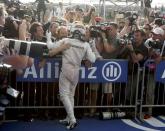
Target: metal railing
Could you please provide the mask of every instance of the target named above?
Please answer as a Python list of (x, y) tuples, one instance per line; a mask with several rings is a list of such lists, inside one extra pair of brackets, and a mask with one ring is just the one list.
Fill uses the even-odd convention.
[[(137, 113), (137, 105), (139, 81), (140, 69), (139, 65), (137, 64), (135, 65), (133, 64), (128, 66), (131, 70), (129, 71), (128, 80), (129, 78), (128, 83), (114, 83), (116, 82), (110, 83), (79, 83), (76, 90), (75, 97), (75, 108), (83, 109), (83, 113), (86, 114), (97, 114), (101, 111), (124, 110), (124, 111), (131, 110), (135, 117), (137, 116), (136, 111)], [(16, 88), (15, 89), (20, 91), (20, 96), (15, 100), (11, 102), (10, 101), (10, 105), (6, 108), (11, 109), (56, 109), (63, 108), (63, 106), (60, 101), (58, 97), (58, 83), (34, 82), (12, 82), (12, 86)], [(13, 81), (13, 78), (10, 80)]]
[(157, 83), (155, 79), (156, 75), (156, 68), (157, 68), (156, 64), (153, 60), (150, 60), (146, 61), (143, 67), (142, 83), (142, 87), (140, 101), (141, 99), (140, 108), (140, 119), (143, 120), (144, 114), (153, 115), (153, 109), (156, 107), (165, 107), (165, 83), (158, 82)]

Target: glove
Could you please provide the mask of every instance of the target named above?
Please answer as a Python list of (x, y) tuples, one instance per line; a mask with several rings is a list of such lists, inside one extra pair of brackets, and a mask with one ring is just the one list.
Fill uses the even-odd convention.
[(52, 49), (53, 47), (53, 43), (51, 39), (52, 34), (51, 36), (51, 34), (52, 33), (47, 30), (46, 32), (47, 44), (48, 49)]
[(47, 30), (46, 33), (47, 42), (48, 41), (50, 41), (52, 36), (51, 32)]

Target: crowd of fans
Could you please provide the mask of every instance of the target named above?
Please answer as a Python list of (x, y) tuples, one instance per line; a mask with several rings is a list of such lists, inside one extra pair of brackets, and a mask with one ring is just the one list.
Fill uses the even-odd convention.
[[(153, 59), (156, 64), (165, 59), (165, 26), (162, 18), (156, 18), (152, 23), (146, 22), (142, 27), (137, 24), (138, 19), (125, 19), (124, 24), (120, 25), (116, 23), (111, 21), (107, 21), (102, 18), (97, 16), (94, 7), (90, 7), (87, 9), (83, 9), (78, 6), (75, 9), (69, 8), (64, 9), (63, 5), (60, 1), (59, 6), (56, 10), (52, 10), (50, 18), (47, 21), (39, 18), (41, 17), (40, 12), (44, 10), (43, 16), (45, 15), (46, 7), (42, 8), (38, 8), (37, 12), (38, 16), (37, 18), (32, 12), (31, 16), (20, 16), (19, 13), (14, 13), (14, 11), (18, 11), (15, 6), (8, 4), (0, 7), (0, 36), (7, 38), (23, 40), (27, 41), (31, 41), (48, 42), (47, 31), (51, 32), (51, 41), (57, 43), (63, 39), (71, 37), (72, 29), (77, 24), (82, 26), (83, 30), (85, 30), (85, 34), (80, 34), (84, 37), (83, 41), (88, 42), (91, 48), (95, 54), (96, 60), (109, 59), (128, 59), (130, 64), (133, 63), (138, 63), (142, 66), (147, 59)], [(16, 55), (13, 50), (8, 49), (7, 53), (3, 57), (3, 62), (13, 66), (12, 68), (16, 69), (19, 74), (21, 73), (21, 70), (32, 65), (33, 63), (33, 58), (25, 56)], [(111, 105), (112, 100), (113, 96), (113, 83), (106, 83), (102, 85), (103, 92), (107, 98), (107, 105)], [(91, 97), (92, 101), (89, 103), (91, 106), (95, 106), (97, 101), (97, 92), (100, 86), (99, 84), (90, 84), (91, 92)], [(129, 100), (130, 92), (131, 91), (136, 89), (132, 89), (131, 90), (129, 86), (125, 95)], [(84, 64), (90, 68), (91, 64), (88, 60), (84, 60)], [(46, 59), (42, 59), (39, 66), (43, 67)], [(89, 114), (94, 115), (96, 109), (91, 109)], [(146, 94), (150, 95), (150, 93), (153, 94), (153, 92), (148, 91)], [(39, 3), (38, 6), (41, 6), (42, 2), (38, 0)], [(152, 100), (150, 104), (154, 104)], [(75, 122), (75, 117), (72, 121)], [(79, 36), (77, 39), (81, 39)], [(150, 89), (153, 91), (155, 89)]]

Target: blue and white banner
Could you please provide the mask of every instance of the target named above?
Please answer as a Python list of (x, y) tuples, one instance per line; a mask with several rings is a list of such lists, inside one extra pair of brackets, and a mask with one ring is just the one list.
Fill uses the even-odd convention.
[[(128, 68), (128, 63), (127, 61), (119, 60), (102, 60), (100, 61), (96, 61), (91, 68), (87, 68), (83, 66), (80, 69), (79, 83), (80, 82), (98, 83), (100, 82), (104, 83), (105, 82), (127, 82)], [(48, 59), (46, 64), (44, 68), (39, 68), (38, 65), (38, 60), (35, 60), (34, 65), (31, 67), (25, 69), (23, 75), (21, 76), (17, 76), (17, 81), (21, 81), (46, 82), (54, 82), (58, 81), (61, 65), (61, 60), (55, 59)]]
[(156, 68), (156, 81), (158, 82), (165, 83), (165, 61), (163, 61), (159, 63)]

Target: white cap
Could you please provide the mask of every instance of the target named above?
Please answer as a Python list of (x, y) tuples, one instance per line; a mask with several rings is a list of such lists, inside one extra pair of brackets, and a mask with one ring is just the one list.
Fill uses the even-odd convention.
[(162, 29), (163, 28), (157, 27), (153, 29), (152, 32), (153, 33), (157, 35), (162, 35), (163, 37), (164, 33), (164, 30)]

